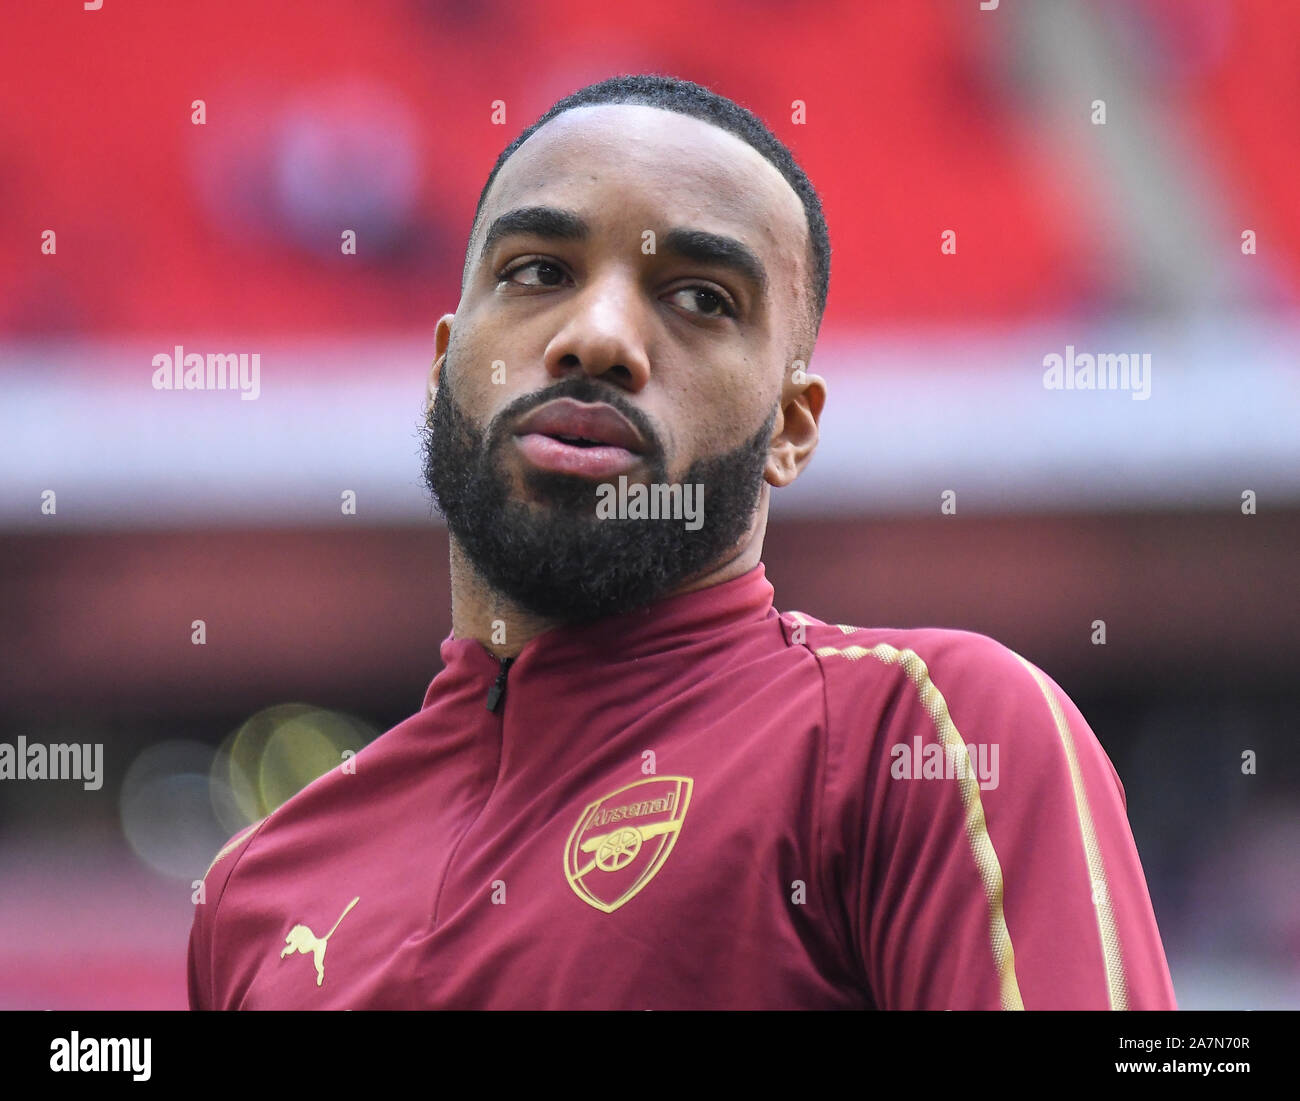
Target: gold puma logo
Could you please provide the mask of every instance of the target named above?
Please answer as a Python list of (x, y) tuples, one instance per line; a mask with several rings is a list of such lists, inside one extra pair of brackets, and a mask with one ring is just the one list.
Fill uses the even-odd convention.
[(323, 938), (318, 938), (307, 925), (299, 924), (294, 926), (286, 938), (286, 946), (279, 955), (283, 959), (295, 952), (306, 954), (310, 952), (313, 956), (317, 975), (316, 986), (322, 986), (324, 974), (324, 958), (328, 941), (343, 920), (359, 900), (359, 895), (349, 903), (328, 933)]

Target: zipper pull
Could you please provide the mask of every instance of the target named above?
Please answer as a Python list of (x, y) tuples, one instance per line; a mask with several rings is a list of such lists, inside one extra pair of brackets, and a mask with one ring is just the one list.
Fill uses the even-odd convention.
[(508, 670), (515, 659), (514, 657), (500, 659), (500, 670), (495, 681), (488, 689), (486, 704), (488, 712), (495, 712), (505, 693)]

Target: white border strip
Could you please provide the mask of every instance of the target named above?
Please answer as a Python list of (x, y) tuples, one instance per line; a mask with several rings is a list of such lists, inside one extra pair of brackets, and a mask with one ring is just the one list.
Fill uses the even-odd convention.
[[(939, 493), (953, 488), (963, 511), (991, 512), (1188, 506), (1236, 509), (1242, 489), (1255, 489), (1262, 507), (1300, 503), (1300, 325), (1245, 321), (1178, 327), (1054, 324), (1004, 331), (826, 334), (811, 365), (830, 385), (821, 443), (808, 472), (793, 486), (774, 495), (775, 510), (785, 514), (937, 512)], [(179, 340), (164, 344), (0, 345), (5, 393), (0, 412), (0, 526), (10, 530), (48, 530), (54, 521), (40, 513), (41, 491), (57, 491), (59, 529), (430, 522), (433, 512), (420, 482), (418, 437), (432, 338), (391, 337), (350, 343)], [(261, 394), (254, 402), (235, 393), (154, 391), (152, 357), (175, 343), (196, 351), (261, 353)], [(1064, 354), (1068, 343), (1078, 351), (1151, 354), (1151, 397), (1143, 401), (1124, 391), (1048, 390), (1043, 385), (1045, 355)], [(338, 503), (344, 488), (358, 493), (357, 518), (343, 517)]]

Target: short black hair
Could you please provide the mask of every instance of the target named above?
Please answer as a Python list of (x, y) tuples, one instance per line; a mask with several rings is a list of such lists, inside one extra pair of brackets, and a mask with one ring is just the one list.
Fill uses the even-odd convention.
[(610, 104), (626, 104), (650, 106), (697, 118), (736, 135), (765, 157), (780, 172), (802, 201), (807, 221), (810, 265), (809, 294), (813, 307), (808, 340), (814, 343), (824, 314), (829, 289), (831, 245), (819, 195), (787, 147), (749, 110), (696, 82), (661, 74), (644, 73), (614, 76), (585, 86), (555, 102), (550, 109), (518, 136), (500, 154), (480, 194), (473, 218), (462, 278), (462, 293), (467, 282), (471, 263), (470, 251), (486, 196), (502, 167), (522, 144), (543, 125), (565, 111), (579, 107)]

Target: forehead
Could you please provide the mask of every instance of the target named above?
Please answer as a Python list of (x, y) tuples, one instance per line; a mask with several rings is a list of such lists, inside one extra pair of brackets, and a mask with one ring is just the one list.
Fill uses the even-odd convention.
[(774, 166), (742, 139), (700, 119), (642, 105), (597, 105), (568, 110), (538, 129), (503, 166), (484, 205), (480, 224), (486, 226), (499, 214), (519, 206), (550, 205), (579, 212), (599, 229), (623, 232), (629, 219), (648, 223), (642, 228), (681, 226), (734, 235), (759, 252), (774, 270), (792, 279), (803, 267), (808, 236), (802, 201)]

